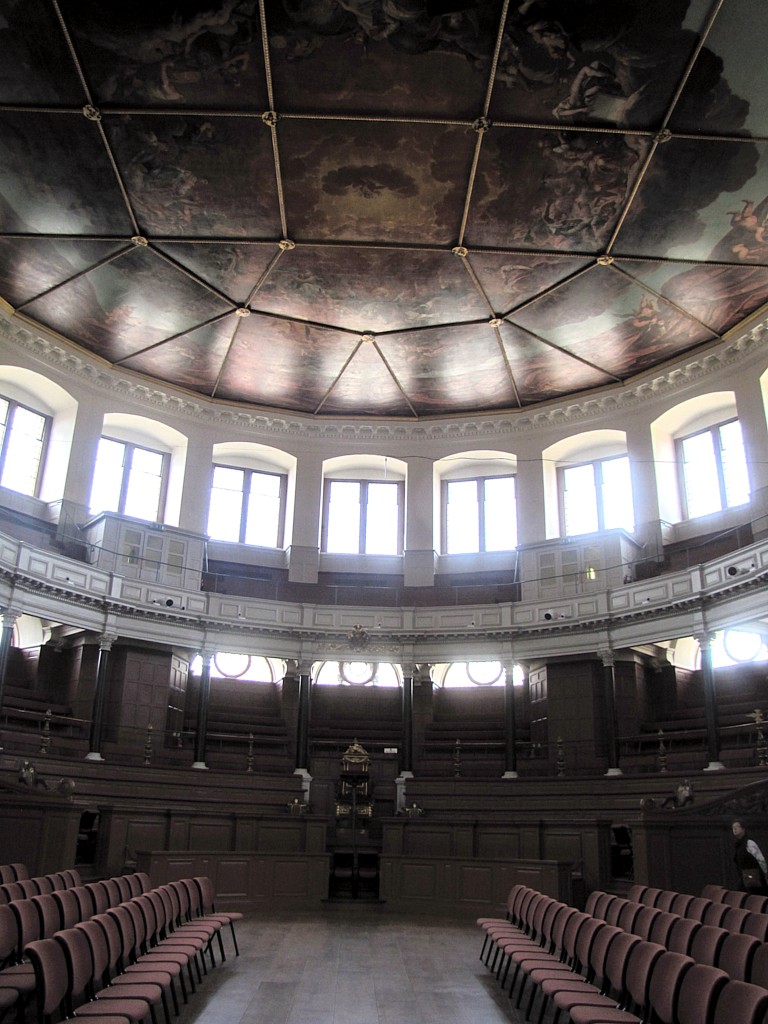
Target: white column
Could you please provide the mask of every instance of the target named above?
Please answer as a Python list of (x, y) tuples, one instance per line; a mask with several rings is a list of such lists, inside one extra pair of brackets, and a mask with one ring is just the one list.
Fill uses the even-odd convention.
[(179, 519), (179, 527), (194, 533), (207, 534), (208, 511), (212, 478), (213, 452), (213, 441), (203, 433), (195, 430), (187, 449), (182, 488)]
[(768, 450), (768, 425), (766, 421), (766, 404), (759, 376), (756, 372), (750, 375), (742, 375), (737, 381), (734, 388), (739, 420), (741, 425), (750, 483), (753, 530), (756, 539), (763, 537), (768, 531), (768, 461), (764, 455)]
[(434, 460), (423, 457), (408, 457), (405, 493), (405, 525), (404, 586), (430, 586), (434, 585), (435, 563), (435, 507)]
[(638, 540), (646, 545), (646, 552), (662, 557), (661, 521), (659, 507), (659, 496), (653, 442), (650, 426), (648, 422), (631, 420), (626, 426), (627, 453), (629, 457), (632, 486), (633, 506), (635, 528), (634, 533)]
[(72, 436), (70, 457), (68, 463), (62, 498), (62, 505), (76, 522), (80, 523), (87, 519), (91, 488), (98, 447), (102, 432), (104, 411), (97, 402), (81, 402), (78, 406)]
[(543, 467), (540, 451), (527, 456), (518, 451), (516, 478), (516, 486), (518, 529), (518, 546), (540, 543), (547, 539), (545, 507), (545, 491)]
[(308, 583), (318, 583), (320, 522), (322, 504), (323, 458), (320, 453), (303, 453), (298, 457), (295, 481), (294, 514), (291, 534), (292, 540), (289, 550), (289, 580), (293, 582)]

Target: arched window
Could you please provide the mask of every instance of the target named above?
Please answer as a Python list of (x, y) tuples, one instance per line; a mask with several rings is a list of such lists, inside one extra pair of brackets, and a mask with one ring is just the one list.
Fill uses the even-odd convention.
[(93, 473), (89, 505), (91, 513), (112, 512), (150, 521), (178, 523), (181, 487), (187, 444), (185, 436), (161, 422), (127, 414), (106, 414)]
[(440, 460), (435, 467), (441, 486), (441, 524), (442, 550), (444, 554), (459, 554), (515, 550), (517, 543), (516, 458), (507, 452), (475, 451), (461, 454)]
[[(506, 681), (506, 674), (501, 661), (482, 661), (480, 662), (457, 662), (432, 666), (432, 673), (433, 686), (446, 688), (463, 687), (481, 687), (504, 686)], [(520, 686), (524, 685), (524, 675), (522, 667), (518, 665), (513, 665), (513, 685)]]
[(276, 548), (282, 547), (285, 541), (286, 509), (288, 493), (289, 475), (295, 468), (295, 458), (263, 445), (248, 443), (222, 443), (214, 446), (214, 460), (207, 529), (212, 540)]
[(342, 554), (397, 555), (402, 553), (404, 544), (404, 498), (405, 464), (398, 460), (380, 456), (338, 457), (327, 461), (324, 467), (324, 493), (321, 548), (324, 552)]
[(598, 430), (568, 437), (551, 446), (543, 452), (545, 480), (549, 507), (554, 505), (554, 490), (557, 496), (559, 536), (572, 537), (618, 528), (631, 532), (635, 529), (630, 465), (626, 450), (626, 436), (620, 430)]
[(362, 662), (325, 662), (318, 669), (314, 678), (315, 683), (321, 685), (335, 685), (397, 687), (401, 685), (401, 676), (397, 666), (387, 663), (378, 663)]

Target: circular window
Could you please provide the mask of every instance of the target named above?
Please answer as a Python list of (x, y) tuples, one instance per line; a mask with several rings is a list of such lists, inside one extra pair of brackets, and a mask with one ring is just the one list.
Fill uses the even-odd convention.
[(503, 668), (500, 662), (473, 662), (466, 665), (467, 675), (471, 681), (477, 685), (488, 686), (492, 685), (501, 679)]
[(216, 669), (221, 676), (228, 678), (240, 678), (247, 672), (251, 664), (251, 658), (249, 655), (218, 652), (214, 656), (213, 661)]
[(340, 664), (340, 671), (343, 681), (355, 685), (364, 685), (369, 683), (374, 679), (376, 672), (376, 667), (374, 663), (362, 662), (345, 662)]
[(737, 662), (745, 662), (755, 660), (759, 654), (763, 645), (762, 638), (760, 634), (736, 630), (726, 630), (723, 636), (723, 647), (728, 657)]

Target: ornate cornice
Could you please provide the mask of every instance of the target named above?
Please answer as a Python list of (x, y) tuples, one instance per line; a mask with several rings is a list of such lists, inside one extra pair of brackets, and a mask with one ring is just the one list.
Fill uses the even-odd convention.
[(40, 364), (77, 380), (79, 384), (122, 397), (146, 408), (214, 426), (243, 429), (273, 438), (312, 440), (320, 442), (389, 443), (396, 441), (414, 443), (463, 441), (528, 434), (543, 429), (582, 424), (614, 414), (622, 414), (651, 399), (659, 399), (719, 374), (768, 347), (768, 316), (745, 322), (742, 328), (694, 355), (623, 385), (525, 409), (493, 414), (410, 420), (383, 419), (372, 422), (313, 417), (227, 404), (179, 390), (106, 363), (78, 348), (71, 342), (26, 319), (0, 310), (0, 340), (19, 348)]

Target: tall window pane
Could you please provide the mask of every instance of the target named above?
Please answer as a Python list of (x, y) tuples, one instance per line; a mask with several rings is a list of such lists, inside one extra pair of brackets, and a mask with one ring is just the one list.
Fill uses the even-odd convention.
[(399, 531), (398, 488), (395, 484), (368, 482), (367, 487), (365, 553), (394, 555), (398, 553)]
[(358, 553), (360, 545), (361, 506), (360, 501), (361, 493), (360, 484), (356, 482), (338, 481), (329, 481), (330, 491), (327, 528), (327, 551), (337, 553)]
[(563, 472), (563, 492), (565, 532), (567, 536), (596, 532), (599, 528), (594, 468), (592, 464), (566, 468)]
[(279, 541), (281, 509), (281, 479), (278, 475), (253, 472), (250, 475), (250, 482), (247, 520), (244, 541), (248, 544), (276, 547)]
[(211, 538), (235, 543), (239, 541), (243, 498), (243, 471), (231, 468), (215, 466), (210, 498), (207, 532)]
[(446, 549), (448, 553), (463, 553), (479, 551), (479, 540), (480, 534), (479, 517), (478, 484), (477, 480), (468, 480), (464, 481), (447, 481), (446, 531)]
[(725, 493), (725, 503), (728, 508), (746, 503), (750, 500), (750, 486), (741, 427), (737, 420), (721, 425), (719, 429), (722, 465)]
[(489, 551), (513, 550), (517, 544), (515, 481), (514, 477), (498, 477), (484, 479), (484, 515), (485, 537), (484, 550)]
[(622, 528), (629, 531), (634, 530), (634, 515), (630, 468), (628, 456), (600, 462), (602, 483), (601, 493), (603, 514), (603, 524), (605, 529)]
[(42, 458), (46, 423), (45, 417), (21, 406), (14, 406), (8, 432), (5, 438), (5, 447), (1, 482), (3, 486), (27, 495), (35, 495), (38, 477)]
[(151, 521), (157, 520), (162, 486), (163, 454), (138, 447), (133, 447), (131, 465), (127, 483), (124, 510), (126, 515)]
[(99, 442), (90, 498), (90, 513), (107, 512), (119, 512), (126, 446), (119, 442), (102, 437)]
[(721, 502), (718, 484), (717, 467), (713, 435), (708, 431), (683, 440), (681, 445), (683, 460), (683, 470), (688, 516), (693, 518), (717, 511), (721, 508)]

